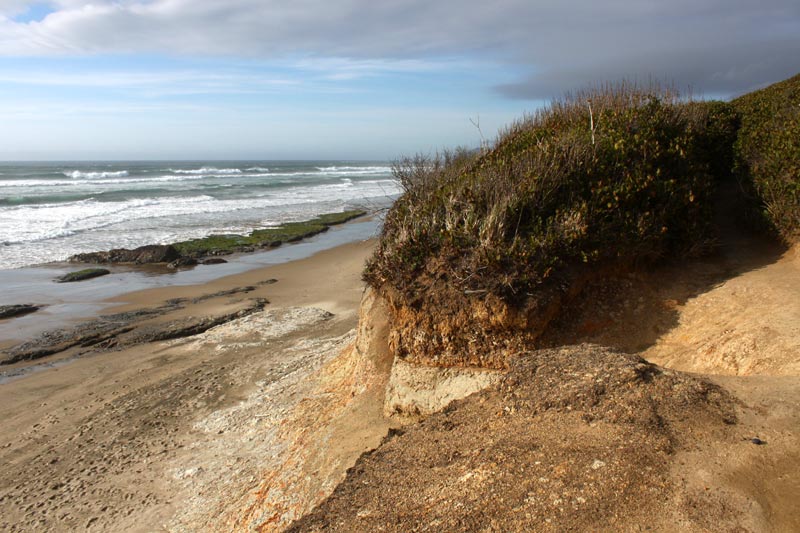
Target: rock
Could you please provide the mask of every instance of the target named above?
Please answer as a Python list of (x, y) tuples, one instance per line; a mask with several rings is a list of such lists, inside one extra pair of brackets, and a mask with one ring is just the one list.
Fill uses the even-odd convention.
[(171, 262), (166, 266), (171, 269), (177, 269), (183, 267), (194, 266), (198, 264), (198, 262), (196, 259), (189, 257), (181, 257)]
[(202, 264), (204, 265), (208, 265), (223, 264), (228, 262), (228, 261), (219, 257), (215, 257), (211, 258), (203, 259)]
[(443, 409), (452, 402), (466, 397), (476, 392), (491, 386), (499, 381), (502, 376), (501, 371), (465, 368), (440, 368), (415, 365), (396, 358), (393, 365), (385, 395), (384, 412), (385, 416), (411, 420), (429, 415)]
[(79, 263), (133, 263), (137, 264), (168, 263), (181, 258), (179, 251), (173, 245), (147, 245), (132, 250), (128, 249), (115, 249), (107, 251), (78, 254), (69, 258), (68, 262)]
[(30, 304), (18, 304), (14, 305), (10, 305), (0, 306), (0, 319), (3, 319), (15, 317), (31, 313), (37, 311), (40, 307)]
[(82, 281), (111, 274), (109, 270), (101, 268), (91, 268), (69, 273), (55, 280), (60, 283)]

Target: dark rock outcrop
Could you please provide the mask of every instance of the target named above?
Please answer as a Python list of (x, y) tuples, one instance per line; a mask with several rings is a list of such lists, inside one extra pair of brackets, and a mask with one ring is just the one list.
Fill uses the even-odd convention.
[(173, 261), (166, 266), (171, 269), (176, 269), (184, 267), (194, 266), (198, 264), (198, 262), (195, 258), (187, 257), (181, 257)]
[(0, 306), (0, 319), (10, 318), (32, 313), (38, 310), (40, 307), (30, 304), (17, 304), (15, 305), (8, 305)]
[[(103, 316), (74, 326), (46, 332), (33, 339), (0, 351), (0, 366), (38, 359), (74, 348), (81, 352), (109, 350), (133, 346), (150, 342), (186, 337), (201, 333), (211, 328), (262, 310), (270, 302), (263, 298), (251, 298), (237, 310), (214, 316), (192, 316), (157, 322), (149, 320), (183, 308), (186, 301), (178, 299), (156, 308), (142, 309)], [(242, 287), (205, 296), (208, 299), (224, 295), (251, 291), (253, 287)], [(192, 303), (203, 301), (202, 296)]]
[(107, 251), (77, 254), (69, 258), (69, 262), (76, 263), (131, 263), (138, 264), (169, 263), (182, 257), (180, 253), (173, 245), (147, 245), (132, 250), (128, 249), (115, 249)]
[(57, 282), (62, 283), (82, 281), (111, 274), (109, 270), (102, 268), (91, 268), (69, 273), (56, 279)]
[(206, 265), (210, 265), (223, 264), (228, 262), (228, 261), (219, 257), (212, 257), (214, 258), (210, 258), (204, 259), (201, 263), (201, 264)]

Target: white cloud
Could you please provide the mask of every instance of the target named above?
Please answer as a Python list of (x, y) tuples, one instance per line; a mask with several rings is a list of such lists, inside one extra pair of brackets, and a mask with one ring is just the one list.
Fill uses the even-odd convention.
[[(542, 97), (600, 77), (628, 75), (667, 77), (682, 85), (691, 84), (703, 91), (734, 91), (789, 75), (800, 69), (797, 37), (800, 33), (800, 3), (795, 0), (680, 0), (609, 0), (493, 0), (378, 0), (201, 0), (97, 1), (59, 0), (50, 3), (57, 10), (41, 21), (24, 24), (0, 18), (0, 56), (39, 56), (148, 53), (175, 55), (224, 55), (276, 61), (300, 57), (321, 63), (347, 62), (330, 70), (330, 79), (352, 79), (383, 68), (423, 70), (441, 58), (458, 56), (505, 63), (532, 74), (526, 79), (499, 89), (512, 97)], [(20, 1), (2, 0), (0, 13), (8, 16), (24, 8)]]

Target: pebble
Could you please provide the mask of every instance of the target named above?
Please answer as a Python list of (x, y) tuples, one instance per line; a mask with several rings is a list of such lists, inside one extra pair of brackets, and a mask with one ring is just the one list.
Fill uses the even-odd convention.
[(591, 466), (592, 470), (597, 470), (606, 466), (606, 463), (600, 460), (595, 460)]

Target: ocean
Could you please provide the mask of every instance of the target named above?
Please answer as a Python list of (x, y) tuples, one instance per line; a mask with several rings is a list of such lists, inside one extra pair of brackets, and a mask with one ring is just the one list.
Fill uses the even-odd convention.
[(320, 161), (159, 161), (155, 162), (92, 162), (0, 163), (0, 269), (10, 269), (64, 260), (73, 254), (122, 247), (131, 248), (148, 244), (173, 242), (219, 233), (245, 234), (255, 229), (292, 221), (307, 220), (317, 215), (356, 207), (375, 209), (389, 205), (399, 192), (388, 162)]

